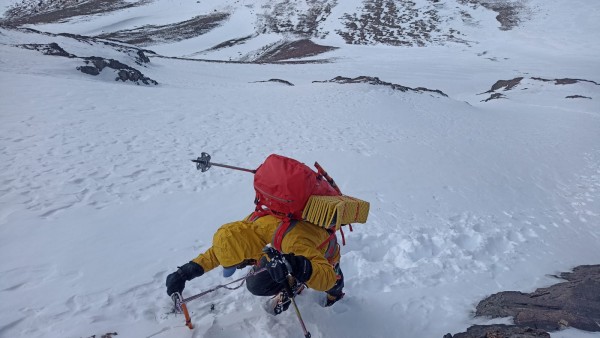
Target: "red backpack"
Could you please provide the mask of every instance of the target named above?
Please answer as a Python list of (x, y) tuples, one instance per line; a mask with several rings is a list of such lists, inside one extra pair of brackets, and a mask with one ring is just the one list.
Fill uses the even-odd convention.
[(306, 165), (291, 158), (285, 157), (280, 155), (272, 154), (257, 169), (254, 176), (254, 186), (256, 193), (256, 197), (255, 202), (257, 211), (265, 211), (280, 218), (288, 218), (294, 220), (302, 219), (302, 213), (310, 196), (313, 195), (321, 195), (332, 196), (341, 195), (321, 175), (315, 172)]
[[(273, 237), (273, 246), (280, 251), (284, 235), (296, 224), (297, 220), (301, 220), (303, 211), (311, 195), (317, 195), (336, 196), (341, 195), (322, 175), (315, 172), (304, 164), (293, 159), (273, 154), (268, 156), (264, 163), (257, 168), (254, 178), (254, 186), (256, 193), (255, 203), (256, 207), (255, 212), (247, 219), (255, 220), (268, 214), (275, 216), (282, 220)], [(329, 243), (327, 251), (329, 255), (333, 254), (337, 245), (335, 240), (335, 234), (333, 233), (320, 247)]]

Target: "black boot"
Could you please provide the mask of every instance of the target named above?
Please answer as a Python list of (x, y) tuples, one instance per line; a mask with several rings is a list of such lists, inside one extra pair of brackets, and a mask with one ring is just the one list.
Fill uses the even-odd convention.
[(332, 306), (335, 303), (340, 300), (344, 297), (345, 293), (342, 293), (338, 295), (334, 295), (327, 293), (327, 296), (325, 306), (326, 307)]

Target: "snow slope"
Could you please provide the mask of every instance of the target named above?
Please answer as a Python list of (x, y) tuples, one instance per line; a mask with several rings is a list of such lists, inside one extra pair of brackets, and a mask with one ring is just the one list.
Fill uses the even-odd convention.
[[(153, 57), (147, 66), (135, 66), (130, 55), (111, 46), (0, 28), (0, 337), (88, 337), (116, 331), (121, 337), (302, 337), (302, 332), (292, 310), (273, 318), (260, 309), (263, 301), (244, 290), (218, 291), (189, 304), (196, 330), (187, 330), (181, 317), (169, 313), (170, 301), (163, 286), (166, 275), (210, 246), (213, 232), (223, 223), (242, 218), (254, 208), (251, 175), (217, 168), (201, 175), (189, 161), (206, 150), (215, 162), (255, 168), (272, 152), (294, 157), (308, 164), (318, 160), (346, 193), (372, 202), (369, 222), (346, 234), (342, 265), (346, 280), (346, 299), (328, 309), (318, 305), (320, 294), (309, 289), (297, 301), (312, 337), (437, 337), (465, 330), (469, 325), (488, 321), (471, 317), (475, 304), (488, 294), (506, 290), (529, 291), (558, 282), (548, 276), (582, 264), (597, 264), (600, 260), (600, 78), (597, 14), (600, 6), (589, 1), (547, 2), (533, 1), (531, 20), (510, 31), (500, 31), (492, 13), (482, 11), (480, 28), (469, 34), (476, 43), (412, 48), (343, 45), (334, 37), (341, 49), (327, 53), (334, 63), (297, 65), (213, 63)], [(188, 18), (182, 2), (158, 1), (139, 8), (34, 28), (42, 31), (89, 34), (127, 20), (159, 24)], [(78, 56), (101, 56), (125, 61), (159, 82), (158, 86), (138, 86), (90, 76), (74, 70), (82, 61), (15, 47), (19, 44), (55, 42)], [(313, 83), (338, 77), (368, 75), (397, 84), (441, 90), (449, 96), (396, 91), (368, 84)], [(222, 38), (208, 36), (198, 49), (188, 41), (149, 47), (158, 53), (181, 56), (208, 48), (235, 35), (235, 29), (222, 28)], [(225, 280), (218, 269), (188, 284), (184, 294), (188, 296), (242, 276), (241, 271)], [(494, 82), (522, 76), (525, 80), (500, 99), (483, 102)], [(600, 337), (598, 333), (570, 330), (554, 333), (552, 337)], [(530, 78), (593, 80), (563, 86)], [(249, 3), (220, 2), (242, 14)], [(295, 85), (256, 82), (273, 78), (285, 79)], [(234, 24), (248, 28), (252, 23), (242, 19)], [(574, 93), (591, 98), (566, 99)]]

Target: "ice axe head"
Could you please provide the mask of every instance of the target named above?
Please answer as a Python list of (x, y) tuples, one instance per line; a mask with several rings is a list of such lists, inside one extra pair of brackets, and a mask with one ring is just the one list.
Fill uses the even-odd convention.
[(210, 159), (211, 161), (211, 157), (208, 153), (202, 152), (200, 157), (199, 157), (195, 160), (191, 160), (191, 161), (197, 164), (196, 165), (197, 170), (201, 170), (201, 172), (206, 172), (211, 166)]
[(174, 309), (173, 309), (175, 313), (183, 313), (185, 317), (186, 322), (185, 323), (187, 327), (191, 330), (194, 328), (185, 302), (181, 294), (177, 292), (171, 295), (171, 297), (174, 303)]
[(176, 313), (182, 313), (182, 310), (181, 306), (183, 298), (182, 297), (180, 293), (176, 292), (171, 295), (171, 298), (173, 302), (174, 307), (173, 308), (173, 312)]

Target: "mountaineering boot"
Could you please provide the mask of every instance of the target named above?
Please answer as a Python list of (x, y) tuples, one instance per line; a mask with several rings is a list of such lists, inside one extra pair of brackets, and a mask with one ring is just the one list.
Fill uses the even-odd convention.
[(340, 300), (344, 297), (345, 293), (341, 293), (338, 295), (334, 295), (327, 293), (325, 294), (327, 295), (326, 300), (325, 307), (327, 307), (331, 306), (335, 303)]
[[(277, 315), (287, 310), (291, 304), (291, 300), (286, 291), (281, 291), (275, 296), (268, 300), (265, 305), (265, 309), (268, 313), (273, 315)], [(300, 294), (304, 290), (305, 286), (304, 284), (296, 284), (292, 289), (295, 295), (296, 296)]]
[(275, 296), (273, 304), (273, 315), (277, 315), (287, 310), (289, 307), (291, 303), (291, 299), (289, 297), (286, 292), (280, 292), (279, 294)]

